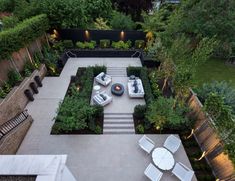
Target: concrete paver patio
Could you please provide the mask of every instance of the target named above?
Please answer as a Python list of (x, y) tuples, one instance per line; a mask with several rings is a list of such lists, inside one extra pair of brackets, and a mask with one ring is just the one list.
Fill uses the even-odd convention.
[[(34, 120), (32, 125), (21, 145), (17, 153), (18, 154), (67, 154), (68, 158), (67, 165), (78, 181), (133, 181), (143, 181), (148, 180), (144, 175), (144, 171), (145, 169), (151, 161), (151, 155), (147, 155), (144, 151), (140, 149), (137, 143), (141, 135), (50, 135), (51, 128), (54, 122), (53, 119), (56, 115), (58, 104), (64, 97), (68, 87), (71, 75), (75, 75), (78, 67), (83, 66), (91, 66), (100, 63), (106, 63), (106, 66), (112, 66), (116, 64), (116, 59), (105, 58), (93, 59), (69, 59), (59, 77), (48, 77), (43, 80), (43, 87), (39, 89), (39, 94), (35, 96), (35, 101), (28, 104), (26, 108)], [(175, 155), (175, 160), (183, 163), (191, 168), (189, 161), (182, 145), (179, 150)], [(162, 146), (164, 141), (168, 135), (149, 135), (157, 145), (155, 146)], [(141, 66), (140, 61), (137, 59), (129, 58), (131, 59), (120, 60), (123, 64), (123, 66), (133, 65), (134, 66)], [(162, 180), (165, 181), (174, 181), (178, 180), (175, 176), (171, 176), (171, 173), (167, 171), (164, 174)], [(196, 181), (195, 176), (193, 181)]]

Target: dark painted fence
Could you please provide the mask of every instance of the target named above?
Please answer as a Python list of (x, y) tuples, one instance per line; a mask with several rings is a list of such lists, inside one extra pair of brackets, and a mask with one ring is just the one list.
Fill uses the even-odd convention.
[(130, 40), (133, 42), (136, 40), (145, 40), (146, 38), (146, 33), (142, 31), (132, 31), (112, 30), (91, 30), (71, 29), (60, 29), (58, 31), (60, 39), (65, 40), (72, 40), (73, 42), (82, 41), (82, 42), (87, 41), (93, 40), (98, 42), (102, 39), (108, 39), (111, 41), (117, 41), (121, 40), (125, 41)]

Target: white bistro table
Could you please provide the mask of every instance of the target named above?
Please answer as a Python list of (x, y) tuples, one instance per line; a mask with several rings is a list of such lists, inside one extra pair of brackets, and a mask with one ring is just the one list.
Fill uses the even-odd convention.
[(96, 92), (96, 94), (99, 94), (99, 92), (101, 88), (99, 85), (95, 85), (93, 88)]
[(173, 168), (175, 161), (172, 154), (166, 149), (162, 147), (158, 147), (157, 149), (156, 147), (152, 153), (152, 157), (154, 164), (158, 167), (163, 170), (169, 170)]

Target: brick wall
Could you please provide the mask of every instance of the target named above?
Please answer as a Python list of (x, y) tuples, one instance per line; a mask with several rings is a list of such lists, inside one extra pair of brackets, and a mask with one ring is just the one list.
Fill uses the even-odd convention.
[(0, 99), (0, 125), (11, 119), (24, 110), (26, 105), (27, 105), (28, 101), (27, 97), (25, 96), (24, 92), (26, 89), (30, 89), (31, 90), (28, 85), (32, 82), (36, 82), (34, 80), (34, 76), (39, 75), (41, 79), (42, 80), (46, 74), (46, 70), (47, 72), (45, 65), (41, 65), (39, 69), (40, 70), (36, 70), (32, 73), (30, 77), (26, 77), (21, 83), (19, 86), (15, 86), (7, 96), (5, 99)]
[(0, 140), (0, 154), (15, 154), (17, 151), (27, 132), (31, 125), (33, 120), (31, 116), (27, 116), (29, 117), (23, 122), (11, 131)]

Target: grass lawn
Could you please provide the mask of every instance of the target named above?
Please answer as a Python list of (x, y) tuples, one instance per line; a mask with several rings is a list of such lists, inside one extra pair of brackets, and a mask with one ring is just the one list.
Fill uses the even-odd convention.
[(196, 85), (199, 86), (200, 86), (204, 83), (210, 82), (214, 80), (221, 81), (223, 80), (230, 81), (234, 88), (235, 88), (235, 67), (231, 66), (225, 65), (225, 61), (220, 59), (210, 59), (204, 64), (199, 67), (197, 71), (196, 78)]

